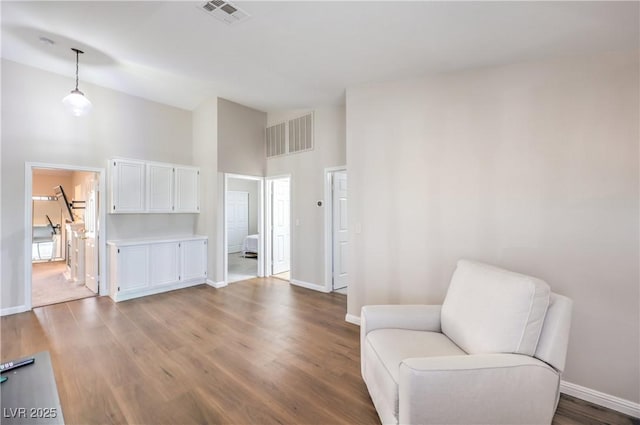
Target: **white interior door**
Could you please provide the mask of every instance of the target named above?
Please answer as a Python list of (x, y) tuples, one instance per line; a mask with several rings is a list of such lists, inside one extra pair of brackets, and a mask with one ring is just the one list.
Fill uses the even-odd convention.
[(97, 177), (94, 174), (86, 179), (84, 183), (85, 189), (85, 210), (84, 214), (85, 232), (85, 284), (93, 293), (98, 293), (99, 278), (98, 249), (97, 239), (98, 231), (97, 221), (98, 217), (98, 202), (99, 194)]
[(347, 263), (348, 241), (347, 212), (347, 176), (346, 171), (339, 171), (334, 173), (333, 178), (333, 197), (332, 201), (333, 207), (332, 215), (333, 231), (333, 290), (340, 289), (347, 287)]
[(249, 226), (249, 193), (242, 191), (227, 191), (227, 198), (226, 208), (227, 224), (228, 253), (241, 252), (244, 239), (248, 234)]
[(287, 178), (283, 179), (273, 180), (272, 200), (272, 274), (279, 274), (290, 270), (290, 180)]

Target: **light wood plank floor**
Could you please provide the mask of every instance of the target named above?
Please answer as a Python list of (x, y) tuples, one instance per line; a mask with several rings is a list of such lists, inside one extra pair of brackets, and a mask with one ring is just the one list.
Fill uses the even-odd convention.
[[(344, 321), (347, 297), (337, 294), (324, 294), (292, 286), (280, 279), (254, 279), (217, 290), (205, 285), (115, 304), (107, 298), (90, 298), (36, 309), (32, 312), (1, 317), (1, 357), (3, 361), (45, 350), (50, 350), (66, 423), (71, 424), (135, 423), (140, 424), (375, 424), (379, 422), (359, 372), (359, 328)], [(629, 417), (563, 396), (553, 424), (638, 424)]]

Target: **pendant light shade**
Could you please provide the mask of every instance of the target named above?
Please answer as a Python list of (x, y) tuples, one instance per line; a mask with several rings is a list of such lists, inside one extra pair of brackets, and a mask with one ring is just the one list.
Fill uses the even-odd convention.
[(74, 89), (71, 93), (64, 97), (62, 101), (65, 107), (75, 116), (82, 116), (87, 114), (91, 110), (92, 106), (91, 102), (87, 99), (81, 91)]
[(79, 54), (84, 53), (78, 49), (72, 48), (73, 51), (76, 52), (76, 82), (75, 89), (62, 100), (64, 106), (75, 116), (82, 116), (88, 114), (92, 108), (92, 104), (84, 94), (78, 88), (78, 70)]

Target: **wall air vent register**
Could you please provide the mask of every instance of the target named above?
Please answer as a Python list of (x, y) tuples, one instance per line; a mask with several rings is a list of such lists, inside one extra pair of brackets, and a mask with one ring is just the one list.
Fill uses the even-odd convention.
[(293, 119), (271, 126), (266, 129), (266, 156), (269, 158), (289, 154), (313, 150), (314, 144), (313, 117), (313, 112), (301, 117)]
[(248, 19), (250, 15), (231, 2), (220, 0), (214, 0), (198, 5), (198, 9), (219, 20), (229, 25), (235, 24)]

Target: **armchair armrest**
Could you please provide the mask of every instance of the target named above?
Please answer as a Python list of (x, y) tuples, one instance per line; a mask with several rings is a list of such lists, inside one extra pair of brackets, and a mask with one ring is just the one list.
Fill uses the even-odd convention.
[(378, 329), (390, 328), (425, 331), (441, 332), (440, 317), (441, 305), (370, 305), (362, 307), (361, 312), (361, 334), (365, 335), (373, 330)]
[[(441, 331), (440, 317), (441, 305), (370, 305), (362, 307), (361, 311), (360, 336), (361, 358), (364, 358), (365, 339), (368, 333), (374, 330), (389, 328), (439, 332)], [(361, 368), (363, 379), (364, 377), (365, 363), (361, 361)]]
[(478, 354), (470, 355), (406, 359), (400, 364), (399, 385), (399, 423), (458, 423), (551, 424), (559, 392), (560, 376), (555, 370), (543, 362), (528, 356), (516, 354)]

